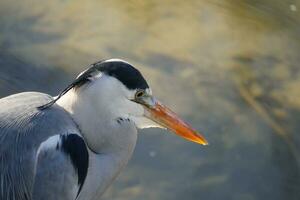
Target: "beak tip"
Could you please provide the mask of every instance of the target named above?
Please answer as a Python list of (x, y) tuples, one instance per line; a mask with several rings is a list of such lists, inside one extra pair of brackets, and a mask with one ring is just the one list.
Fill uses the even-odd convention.
[(203, 146), (208, 146), (209, 144), (210, 143), (207, 142), (203, 143)]
[(196, 142), (204, 146), (210, 145), (209, 144), (205, 137), (204, 137), (200, 134), (198, 132), (197, 135), (196, 133), (197, 139), (193, 141)]
[(204, 146), (208, 146), (210, 144), (205, 140), (203, 141), (201, 141), (200, 144)]

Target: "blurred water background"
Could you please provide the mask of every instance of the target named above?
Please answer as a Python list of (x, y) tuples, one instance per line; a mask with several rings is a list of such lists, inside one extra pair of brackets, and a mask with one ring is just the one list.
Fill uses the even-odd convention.
[(45, 92), (55, 95), (89, 64), (101, 59), (116, 57), (127, 60), (140, 69), (152, 87), (154, 94), (204, 134), (211, 144), (207, 148), (183, 140), (172, 134), (155, 129), (141, 132), (135, 153), (129, 165), (103, 197), (104, 200), (134, 200), (147, 199), (175, 200), (179, 199), (192, 200), (228, 200), (252, 200), (267, 199), (280, 200), (285, 199), (300, 200), (300, 68), (300, 0), (192, 0), (186, 1), (178, 0), (152, 1), (134, 0), (125, 1), (119, 0), (104, 1), (65, 0), (39, 1), (35, 0), (0, 0), (0, 97), (18, 92), (34, 90)]

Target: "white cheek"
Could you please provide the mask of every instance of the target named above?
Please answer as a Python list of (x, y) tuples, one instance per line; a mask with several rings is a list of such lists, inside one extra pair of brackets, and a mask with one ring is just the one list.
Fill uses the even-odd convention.
[[(85, 95), (89, 97), (89, 101), (94, 107), (95, 111), (100, 113), (110, 120), (114, 120), (120, 117), (124, 118), (128, 118), (135, 123), (136, 127), (141, 129), (145, 128), (156, 127), (162, 128), (161, 126), (149, 119), (144, 116), (144, 107), (141, 105), (130, 100), (135, 96), (136, 90), (129, 90), (122, 85), (119, 81), (114, 78), (103, 75), (97, 78), (89, 89)], [(152, 93), (150, 89), (148, 89), (147, 93)]]
[(125, 114), (129, 119), (131, 116), (138, 117), (143, 116), (144, 114), (144, 108), (140, 105), (127, 99), (124, 99), (124, 100), (120, 107), (120, 113)]

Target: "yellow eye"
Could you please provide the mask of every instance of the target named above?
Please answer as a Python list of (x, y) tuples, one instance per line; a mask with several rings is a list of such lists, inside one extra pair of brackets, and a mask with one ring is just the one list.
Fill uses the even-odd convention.
[(140, 98), (145, 95), (145, 91), (143, 90), (138, 90), (135, 95), (135, 96), (136, 99)]

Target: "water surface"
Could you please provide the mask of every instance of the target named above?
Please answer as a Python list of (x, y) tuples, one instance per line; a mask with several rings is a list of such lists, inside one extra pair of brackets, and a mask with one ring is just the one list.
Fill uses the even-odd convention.
[(42, 3), (36, 0), (17, 1), (13, 0), (1, 0), (0, 6), (0, 92), (1, 96), (23, 91), (36, 90), (45, 92), (55, 95), (90, 63), (105, 58), (118, 57), (129, 61), (140, 69), (152, 87), (155, 95), (202, 132), (210, 142), (210, 146), (204, 147), (183, 140), (172, 134), (159, 130), (142, 130), (135, 153), (129, 165), (102, 199), (136, 200), (141, 199), (188, 199), (192, 200), (239, 199), (251, 200), (266, 199), (279, 200), (283, 199), (296, 200), (300, 199), (300, 124), (300, 72), (299, 68), (300, 32), (300, 1), (260, 0), (188, 1), (145, 1), (135, 0), (127, 1), (115, 0), (111, 1), (55, 0)]

